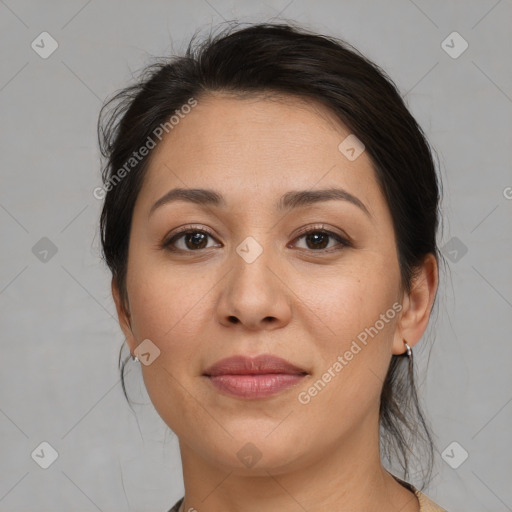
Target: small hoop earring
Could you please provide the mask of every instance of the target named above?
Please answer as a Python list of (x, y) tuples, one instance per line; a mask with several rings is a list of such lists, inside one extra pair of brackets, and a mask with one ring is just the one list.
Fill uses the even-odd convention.
[(406, 348), (406, 352), (408, 357), (410, 358), (412, 355), (412, 351), (411, 347), (407, 344), (408, 343), (404, 341), (404, 344)]

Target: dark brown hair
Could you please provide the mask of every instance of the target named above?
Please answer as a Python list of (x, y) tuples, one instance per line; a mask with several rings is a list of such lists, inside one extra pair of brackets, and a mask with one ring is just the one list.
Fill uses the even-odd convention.
[[(126, 274), (131, 221), (135, 201), (142, 185), (149, 157), (143, 158), (112, 187), (112, 180), (115, 174), (152, 135), (157, 127), (164, 123), (192, 97), (199, 101), (211, 91), (222, 91), (238, 95), (275, 93), (309, 99), (324, 105), (363, 142), (372, 161), (379, 185), (387, 201), (393, 220), (403, 289), (409, 291), (416, 272), (428, 253), (441, 258), (436, 241), (439, 218), (440, 187), (431, 149), (422, 130), (408, 110), (396, 86), (384, 72), (347, 43), (335, 38), (316, 34), (290, 23), (263, 23), (242, 28), (237, 25), (197, 43), (193, 37), (184, 56), (169, 57), (147, 67), (135, 84), (122, 90), (104, 105), (98, 121), (98, 131), (101, 151), (106, 160), (102, 175), (106, 193), (100, 221), (103, 255), (126, 303)], [(399, 461), (405, 479), (410, 473), (410, 454), (415, 455), (425, 470), (425, 483), (432, 472), (433, 452), (432, 438), (422, 413), (416, 392), (413, 366), (402, 356), (393, 356), (382, 390), (380, 412), (382, 454), (390, 463)], [(124, 369), (127, 359), (121, 364), (121, 372), (125, 397)], [(413, 441), (416, 448), (415, 454), (409, 447)]]

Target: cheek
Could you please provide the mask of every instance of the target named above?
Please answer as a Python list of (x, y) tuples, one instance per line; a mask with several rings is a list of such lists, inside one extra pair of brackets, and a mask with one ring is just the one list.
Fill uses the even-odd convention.
[(202, 329), (201, 320), (209, 313), (204, 310), (208, 307), (207, 293), (214, 283), (210, 284), (208, 278), (190, 280), (190, 274), (175, 268), (169, 268), (164, 265), (148, 265), (144, 267), (134, 268), (129, 285), (130, 308), (133, 318), (133, 328), (139, 342), (148, 337), (157, 346), (165, 357), (171, 352), (173, 356), (169, 362), (186, 359), (188, 354), (194, 353), (201, 338), (200, 333)]
[(148, 338), (160, 349), (160, 354), (150, 366), (141, 365), (145, 388), (157, 412), (172, 430), (185, 438), (187, 434), (187, 425), (205, 423), (204, 410), (199, 402), (191, 399), (190, 393), (194, 388), (195, 379), (200, 370), (200, 361), (199, 356), (204, 350), (205, 337), (204, 318), (211, 318), (212, 313), (207, 310), (209, 306), (207, 291), (213, 286), (204, 280), (191, 282), (190, 277), (178, 271), (147, 264), (145, 268), (133, 272), (129, 290), (134, 332), (139, 343)]
[[(365, 258), (358, 257), (358, 261), (349, 262), (347, 257), (345, 264), (335, 269), (327, 275), (320, 273), (316, 275), (309, 274), (295, 284), (297, 294), (315, 315), (326, 336), (330, 333), (332, 338), (341, 340), (355, 336), (366, 328), (372, 325), (396, 302), (399, 295), (399, 278), (397, 269), (384, 263), (382, 256), (375, 254), (365, 254)], [(385, 331), (389, 330), (389, 322), (387, 322)], [(390, 315), (395, 316), (393, 310)]]
[[(384, 264), (385, 257), (370, 253), (362, 265), (355, 265), (345, 272), (338, 270), (337, 275), (323, 281), (308, 280), (319, 284), (312, 289), (309, 283), (310, 299), (307, 305), (311, 310), (308, 314), (312, 322), (310, 326), (312, 342), (316, 344), (316, 353), (321, 357), (322, 363), (318, 369), (320, 376), (331, 370), (331, 376), (327, 375), (322, 380), (334, 382), (327, 387), (334, 389), (350, 390), (350, 395), (372, 399), (379, 393), (379, 385), (385, 377), (391, 356), (391, 348), (401, 305), (398, 301), (399, 293), (399, 276), (397, 268)], [(315, 336), (312, 325), (316, 321), (319, 330)], [(377, 385), (368, 386), (367, 382)], [(337, 377), (332, 379), (332, 373)]]
[(380, 279), (373, 280), (368, 277), (348, 278), (331, 282), (327, 299), (318, 298), (314, 316), (320, 317), (325, 327), (321, 331), (323, 335), (311, 336), (311, 341), (316, 345), (315, 354), (319, 356), (319, 363), (315, 369), (315, 375), (299, 390), (297, 400), (300, 412), (320, 424), (326, 438), (334, 437), (340, 433), (362, 423), (366, 416), (377, 412), (382, 387), (391, 357), (391, 346), (398, 316), (396, 309), (400, 307), (395, 294), (390, 291), (387, 283)]

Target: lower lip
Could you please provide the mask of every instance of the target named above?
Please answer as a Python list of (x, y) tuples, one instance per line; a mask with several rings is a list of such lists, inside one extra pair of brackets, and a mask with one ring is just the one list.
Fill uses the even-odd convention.
[(259, 374), (255, 375), (228, 375), (208, 376), (209, 381), (220, 391), (239, 398), (250, 399), (262, 398), (270, 396), (285, 390), (295, 385), (302, 380), (305, 375), (299, 374)]

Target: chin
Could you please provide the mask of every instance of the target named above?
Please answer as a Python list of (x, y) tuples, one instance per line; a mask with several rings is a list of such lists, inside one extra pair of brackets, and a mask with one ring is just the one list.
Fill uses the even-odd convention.
[(266, 476), (285, 472), (307, 457), (307, 451), (311, 449), (311, 444), (306, 441), (302, 435), (296, 440), (285, 427), (279, 434), (278, 422), (272, 421), (272, 427), (262, 431), (245, 424), (245, 428), (231, 429), (229, 424), (225, 425), (226, 430), (234, 437), (231, 438), (222, 434), (214, 439), (204, 436), (200, 442), (201, 446), (196, 445), (197, 453), (202, 454), (204, 458), (210, 460), (211, 464), (221, 467), (225, 471), (241, 475)]

